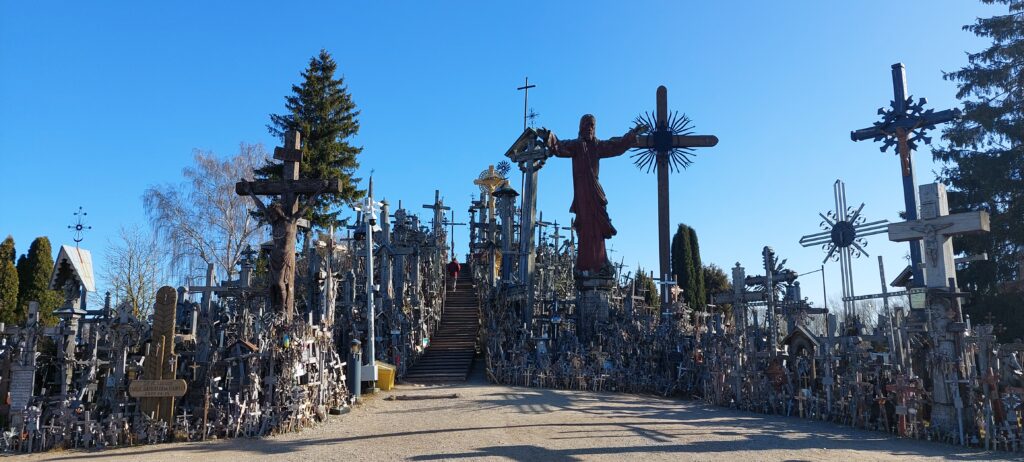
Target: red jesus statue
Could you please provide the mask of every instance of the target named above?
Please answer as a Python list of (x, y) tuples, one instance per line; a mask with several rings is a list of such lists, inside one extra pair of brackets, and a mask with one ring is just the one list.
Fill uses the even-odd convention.
[(579, 245), (577, 253), (576, 271), (594, 274), (610, 266), (608, 262), (604, 240), (613, 237), (616, 232), (606, 211), (607, 199), (599, 181), (599, 159), (620, 156), (635, 144), (638, 134), (645, 130), (640, 124), (621, 137), (603, 141), (597, 139), (595, 135), (596, 122), (594, 115), (586, 114), (580, 120), (579, 137), (573, 140), (559, 141), (552, 132), (547, 132), (546, 143), (549, 149), (556, 157), (571, 158), (574, 190), (574, 196), (570, 211), (576, 215), (574, 227), (579, 237)]

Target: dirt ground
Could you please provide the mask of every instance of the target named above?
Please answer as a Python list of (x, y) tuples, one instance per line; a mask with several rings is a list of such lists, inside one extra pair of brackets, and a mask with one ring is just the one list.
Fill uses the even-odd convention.
[[(349, 413), (302, 432), (260, 439), (240, 439), (195, 443), (180, 443), (93, 452), (68, 451), (14, 457), (19, 460), (84, 461), (249, 461), (408, 460), (417, 461), (456, 460), (576, 461), (581, 460), (662, 460), (825, 461), (994, 460), (1008, 458), (1009, 454), (980, 452), (949, 445), (898, 439), (887, 435), (818, 422), (733, 411), (686, 401), (616, 394), (543, 390), (490, 385), (479, 378), (467, 385), (426, 387), (406, 385), (368, 399)], [(387, 395), (437, 396), (456, 393), (455, 399), (386, 400)]]

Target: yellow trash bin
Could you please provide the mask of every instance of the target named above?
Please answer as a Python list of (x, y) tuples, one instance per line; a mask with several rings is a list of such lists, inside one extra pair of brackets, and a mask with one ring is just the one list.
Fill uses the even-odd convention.
[(377, 387), (382, 391), (389, 391), (394, 388), (396, 372), (396, 367), (387, 363), (377, 361), (375, 362), (377, 369), (378, 376)]

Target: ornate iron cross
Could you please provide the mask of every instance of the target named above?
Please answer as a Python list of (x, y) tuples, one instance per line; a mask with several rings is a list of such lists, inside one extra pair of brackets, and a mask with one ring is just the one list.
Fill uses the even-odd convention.
[[(891, 65), (894, 96), (889, 108), (879, 108), (877, 113), (882, 119), (869, 127), (851, 132), (851, 140), (858, 141), (870, 139), (884, 142), (880, 149), (883, 153), (891, 146), (895, 145), (900, 158), (907, 220), (915, 220), (918, 216), (918, 204), (917, 187), (913, 167), (912, 154), (918, 140), (930, 144), (931, 138), (925, 135), (926, 131), (934, 129), (936, 125), (960, 118), (961, 112), (956, 108), (936, 112), (932, 109), (923, 109), (928, 100), (921, 98), (915, 103), (908, 93), (904, 64), (900, 63)], [(919, 286), (923, 284), (923, 277), (921, 271), (921, 246), (919, 242), (910, 241), (911, 267), (914, 277), (914, 284)]]
[(881, 220), (869, 222), (861, 214), (864, 203), (855, 209), (847, 206), (845, 184), (839, 179), (834, 184), (835, 210), (819, 216), (824, 220), (818, 225), (825, 231), (803, 236), (799, 242), (803, 247), (820, 246), (828, 252), (823, 263), (831, 259), (838, 261), (840, 265), (842, 284), (842, 295), (844, 299), (844, 316), (851, 316), (854, 301), (845, 299), (853, 296), (853, 288), (851, 260), (862, 255), (869, 256), (864, 248), (867, 244), (865, 237), (887, 232), (888, 220)]
[(68, 228), (74, 230), (75, 235), (73, 239), (76, 244), (76, 248), (84, 239), (84, 232), (92, 229), (92, 226), (85, 225), (84, 218), (87, 214), (83, 209), (84, 208), (80, 206), (74, 214), (76, 217), (76, 223), (73, 225), (69, 225)]

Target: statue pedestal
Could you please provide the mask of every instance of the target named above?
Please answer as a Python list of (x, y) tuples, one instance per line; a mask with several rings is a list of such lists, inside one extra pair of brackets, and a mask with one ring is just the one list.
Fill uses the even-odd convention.
[(611, 290), (614, 286), (614, 279), (600, 275), (585, 275), (577, 274), (576, 281), (578, 291), (577, 298), (577, 336), (582, 344), (587, 344), (595, 335), (600, 324), (607, 322), (611, 303)]

